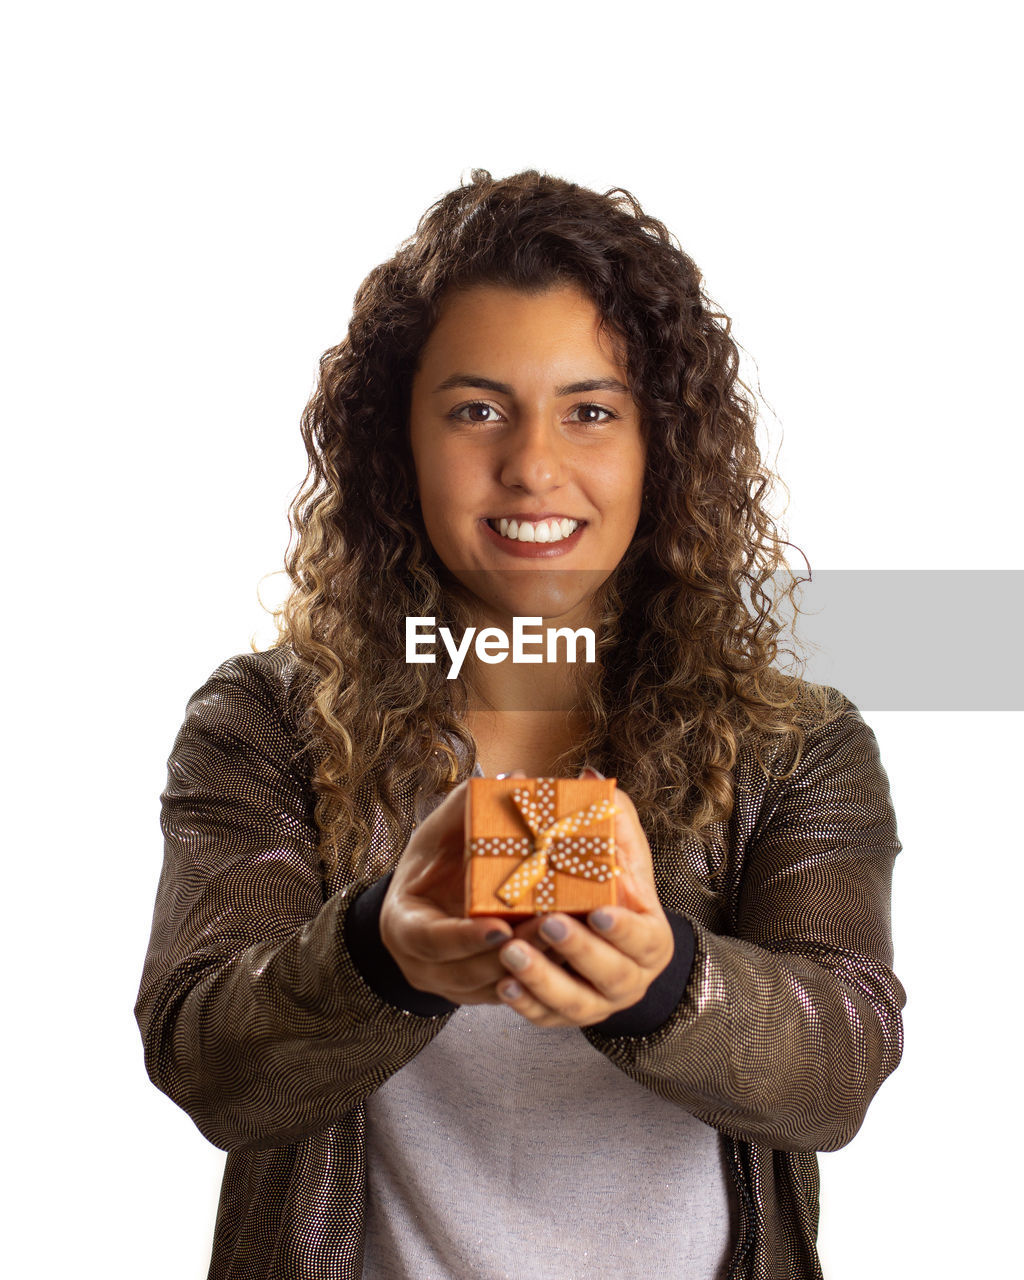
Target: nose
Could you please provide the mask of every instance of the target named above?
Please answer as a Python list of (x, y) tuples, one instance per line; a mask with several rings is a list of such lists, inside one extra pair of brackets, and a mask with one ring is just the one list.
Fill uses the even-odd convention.
[(555, 426), (539, 414), (522, 416), (513, 431), (505, 437), (500, 476), (503, 486), (533, 493), (543, 493), (560, 487), (565, 479), (564, 440)]

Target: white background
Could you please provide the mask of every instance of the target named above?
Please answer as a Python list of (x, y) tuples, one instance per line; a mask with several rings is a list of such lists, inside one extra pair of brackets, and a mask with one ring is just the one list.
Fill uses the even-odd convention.
[[(412, 230), (421, 211), (474, 164), (499, 175), (534, 166), (598, 188), (625, 185), (679, 236), (758, 365), (770, 448), (790, 488), (789, 533), (819, 568), (1018, 568), (1020, 277), (1014, 42), (1009, 4), (597, 4), (246, 5), (37, 4), (8, 19), (3, 55), (6, 433), (13, 450), (3, 505), (8, 553), (7, 909), (5, 1133), (12, 1216), (2, 1247), (17, 1276), (204, 1277), (223, 1158), (147, 1080), (132, 1012), (161, 859), (156, 800), (187, 697), (222, 659), (272, 635), (255, 595), (258, 579), (282, 566), (288, 501), (305, 470), (297, 423), (321, 351), (343, 336), (355, 285)], [(888, 769), (904, 842), (895, 887), (896, 968), (908, 989), (906, 1054), (850, 1148), (822, 1158), (821, 1248), (827, 1280), (1001, 1274), (1015, 1196), (1017, 951), (1020, 836), (1009, 802), (1020, 786), (1019, 714), (871, 713)], [(983, 637), (965, 663), (1015, 660), (1019, 637)]]

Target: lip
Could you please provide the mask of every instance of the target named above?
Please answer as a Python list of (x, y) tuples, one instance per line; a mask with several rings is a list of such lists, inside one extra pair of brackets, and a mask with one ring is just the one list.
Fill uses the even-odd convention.
[(504, 512), (494, 515), (489, 515), (484, 519), (499, 521), (503, 519), (522, 521), (533, 523), (546, 519), (570, 519), (581, 524), (586, 523), (576, 517), (562, 511), (551, 510), (537, 513), (515, 512)]
[(537, 520), (554, 517), (560, 513), (551, 512), (549, 516), (505, 516), (484, 518), (479, 522), (485, 539), (509, 556), (516, 558), (542, 559), (557, 558), (568, 553), (578, 544), (587, 525), (584, 521), (566, 538), (554, 543), (524, 543), (503, 537), (489, 525), (488, 519), (508, 519)]

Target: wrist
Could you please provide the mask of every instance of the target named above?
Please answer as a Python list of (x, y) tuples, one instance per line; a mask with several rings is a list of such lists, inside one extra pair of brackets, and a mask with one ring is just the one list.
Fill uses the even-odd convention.
[(650, 1034), (667, 1021), (684, 997), (694, 959), (695, 939), (692, 924), (684, 917), (671, 912), (665, 914), (673, 936), (673, 948), (671, 956), (663, 969), (651, 982), (644, 996), (635, 1004), (613, 1014), (601, 1022), (590, 1025), (587, 1030), (606, 1036), (623, 1037), (638, 1037)]
[(368, 987), (383, 1001), (406, 1012), (428, 1017), (437, 1017), (451, 1012), (459, 1006), (444, 998), (415, 988), (407, 980), (385, 940), (382, 925), (385, 903), (390, 889), (393, 872), (368, 887), (355, 898), (347, 912), (344, 927), (344, 940), (354, 964)]

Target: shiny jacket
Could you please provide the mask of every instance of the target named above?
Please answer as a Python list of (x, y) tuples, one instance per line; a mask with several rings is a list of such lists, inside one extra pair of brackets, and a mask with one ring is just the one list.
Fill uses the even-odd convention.
[[(399, 854), (378, 819), (371, 849), (355, 877), (325, 883), (318, 868), (312, 790), (300, 760), (293, 694), (295, 659), (281, 649), (231, 658), (194, 694), (171, 755), (163, 806), (165, 857), (136, 1012), (149, 1075), (227, 1155), (209, 1279), (360, 1278), (365, 1155), (363, 1099), (428, 1043), (451, 1015), (421, 1016), (390, 1005), (367, 986), (345, 944), (345, 916), (356, 895), (390, 869)], [(748, 750), (737, 763), (735, 811), (722, 829), (724, 856), (712, 858), (696, 845), (652, 849), (662, 904), (693, 923), (697, 950), (684, 997), (666, 1023), (637, 1038), (580, 1032), (625, 1073), (723, 1132), (740, 1208), (740, 1231), (729, 1273), (736, 1280), (777, 1280), (821, 1276), (815, 1246), (818, 1211), (817, 1151), (838, 1149), (853, 1137), (877, 1088), (901, 1058), (903, 989), (893, 974), (889, 908), (892, 861), (900, 848), (886, 779), (872, 732), (845, 698), (841, 716), (809, 735), (800, 764), (789, 780), (769, 782)]]

